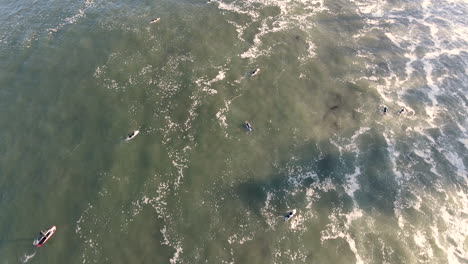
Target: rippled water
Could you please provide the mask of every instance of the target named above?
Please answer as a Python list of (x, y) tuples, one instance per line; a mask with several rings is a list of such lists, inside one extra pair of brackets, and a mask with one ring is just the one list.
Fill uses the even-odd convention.
[[(0, 253), (3, 263), (434, 263), (467, 263), (468, 246), (468, 135), (467, 128), (468, 2), (461, 0), (425, 1), (324, 1), (316, 0), (190, 1), (130, 2), (108, 1), (22, 1), (0, 1), (0, 98), (2, 133), (0, 141)], [(57, 232), (40, 250), (31, 246), (39, 230), (57, 225)], [(138, 128), (141, 133), (131, 141), (124, 141), (126, 134)], [(288, 222), (282, 217), (295, 208), (298, 213)], [(255, 130), (248, 133), (242, 124), (248, 120)]]

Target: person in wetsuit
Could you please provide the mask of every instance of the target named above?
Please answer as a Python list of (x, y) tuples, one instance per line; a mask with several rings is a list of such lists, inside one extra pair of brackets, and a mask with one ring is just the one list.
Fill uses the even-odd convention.
[(247, 121), (245, 121), (244, 126), (250, 131), (254, 130), (253, 129), (249, 122)]

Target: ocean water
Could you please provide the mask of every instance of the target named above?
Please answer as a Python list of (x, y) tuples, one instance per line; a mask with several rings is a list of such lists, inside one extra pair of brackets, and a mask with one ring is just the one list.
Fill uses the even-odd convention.
[[(78, 1), (0, 1), (0, 125), (0, 263), (226, 263), (468, 263), (468, 2), (461, 0), (347, 0), (266, 0)], [(57, 225), (57, 233), (39, 250), (32, 245), (39, 231)], [(141, 133), (131, 141), (124, 141), (125, 135), (138, 128)], [(298, 214), (286, 222), (283, 216), (295, 208)], [(242, 125), (248, 120), (255, 130), (248, 132)]]

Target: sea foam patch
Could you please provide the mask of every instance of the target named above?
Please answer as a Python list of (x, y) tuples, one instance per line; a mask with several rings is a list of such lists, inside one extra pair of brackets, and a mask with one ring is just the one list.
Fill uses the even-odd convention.
[(340, 211), (340, 209), (334, 209), (332, 213), (329, 217), (330, 223), (328, 224), (326, 229), (321, 231), (321, 235), (320, 239), (322, 244), (327, 240), (342, 239), (346, 240), (348, 244), (356, 259), (356, 263), (360, 263), (361, 264), (365, 263), (362, 258), (359, 254), (356, 246), (356, 242), (350, 234), (349, 229), (351, 224), (353, 220), (360, 218), (362, 215), (361, 211), (356, 209), (352, 212), (348, 214), (345, 214)]
[(61, 29), (67, 25), (70, 24), (76, 23), (77, 21), (85, 16), (87, 10), (91, 8), (95, 5), (94, 0), (85, 0), (82, 7), (78, 9), (74, 15), (65, 18), (62, 23), (61, 23), (55, 27), (48, 30), (49, 34), (58, 32)]
[[(260, 24), (253, 39), (253, 45), (239, 56), (246, 59), (253, 60), (261, 56), (267, 56), (273, 52), (273, 46), (264, 44), (262, 39), (268, 35), (278, 32), (285, 32), (290, 29), (299, 28), (308, 36), (306, 40), (308, 45), (307, 54), (299, 58), (302, 61), (315, 56), (315, 45), (313, 41), (313, 37), (309, 35), (308, 30), (312, 24), (309, 19), (313, 17), (318, 13), (329, 10), (325, 7), (324, 1), (318, 0), (291, 1), (287, 0), (256, 1), (251, 2), (239, 1), (235, 1), (228, 3), (221, 1), (212, 1), (217, 3), (218, 9), (244, 15), (250, 18), (250, 22), (242, 24), (232, 20), (227, 21), (234, 26), (240, 40), (244, 40), (244, 32), (250, 27)], [(266, 7), (274, 7), (279, 8), (280, 14), (266, 17), (262, 16), (262, 9)]]

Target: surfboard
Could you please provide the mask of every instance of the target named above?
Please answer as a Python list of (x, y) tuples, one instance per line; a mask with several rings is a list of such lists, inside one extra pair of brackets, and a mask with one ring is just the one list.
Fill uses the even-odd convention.
[(129, 134), (125, 140), (128, 141), (132, 139), (138, 135), (139, 134), (139, 130), (136, 130), (134, 131), (130, 134)]
[(284, 216), (284, 220), (287, 221), (289, 220), (296, 215), (296, 209), (291, 210), (293, 211), (288, 212), (288, 214)]
[(251, 131), (249, 132), (253, 131), (253, 129), (249, 122), (246, 121), (244, 124), (245, 128), (249, 131)]
[(251, 72), (251, 76), (253, 76), (257, 75), (260, 71), (260, 69), (258, 68), (256, 69)]
[(160, 21), (160, 18), (158, 18), (151, 20), (150, 23), (156, 23)]
[(56, 231), (56, 226), (54, 226), (46, 232), (45, 236), (43, 236), (37, 240), (34, 241), (33, 244), (34, 245), (39, 248), (40, 247), (46, 243), (53, 235)]

